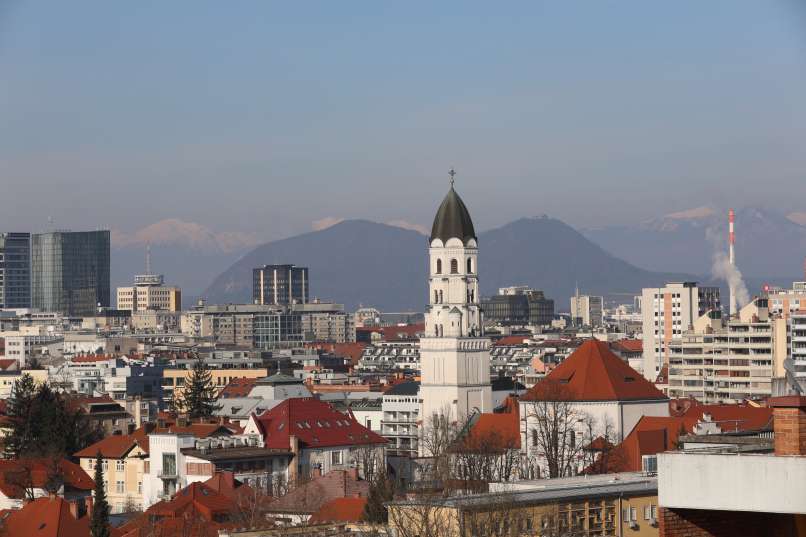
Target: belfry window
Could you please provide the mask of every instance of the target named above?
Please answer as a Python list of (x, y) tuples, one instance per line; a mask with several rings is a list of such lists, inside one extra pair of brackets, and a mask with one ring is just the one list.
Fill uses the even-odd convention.
[(451, 274), (457, 274), (458, 272), (458, 261), (455, 259), (451, 259), (450, 266), (450, 270)]
[(437, 274), (441, 274), (442, 272), (442, 263), (441, 259), (437, 259), (436, 264), (436, 272)]
[(472, 264), (472, 259), (470, 258), (468, 258), (466, 263), (467, 267), (466, 273), (471, 274), (473, 273)]

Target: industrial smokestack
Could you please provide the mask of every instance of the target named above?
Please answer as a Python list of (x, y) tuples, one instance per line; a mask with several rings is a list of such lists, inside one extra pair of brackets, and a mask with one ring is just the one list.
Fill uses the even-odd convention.
[[(729, 262), (731, 269), (735, 271), (735, 237), (734, 226), (735, 214), (733, 209), (729, 209)], [(732, 317), (736, 315), (737, 311), (737, 301), (735, 285), (731, 279), (729, 282), (729, 286), (730, 316)]]

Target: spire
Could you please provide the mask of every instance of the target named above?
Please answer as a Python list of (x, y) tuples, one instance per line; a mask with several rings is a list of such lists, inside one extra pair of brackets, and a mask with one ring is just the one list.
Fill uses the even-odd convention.
[(449, 171), (450, 187), (438, 210), (433, 223), (430, 239), (440, 238), (445, 243), (451, 238), (459, 238), (464, 244), (470, 239), (477, 239), (469, 212), (454, 188), (454, 184), (456, 172), (452, 167)]

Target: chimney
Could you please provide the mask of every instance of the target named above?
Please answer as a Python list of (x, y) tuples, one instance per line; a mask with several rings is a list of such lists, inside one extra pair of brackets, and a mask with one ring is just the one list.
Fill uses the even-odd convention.
[(69, 504), (69, 509), (72, 516), (77, 520), (80, 518), (78, 501), (70, 501)]
[[(735, 268), (735, 250), (734, 252), (735, 238), (734, 225), (735, 215), (734, 210), (730, 208), (729, 213), (729, 261), (732, 268)], [(731, 318), (737, 314), (736, 290), (733, 283), (730, 283), (729, 292), (730, 309), (729, 312)]]
[(776, 456), (785, 456), (789, 455), (806, 456), (806, 396), (783, 396), (770, 399), (770, 405), (773, 409), (774, 433), (774, 451)]

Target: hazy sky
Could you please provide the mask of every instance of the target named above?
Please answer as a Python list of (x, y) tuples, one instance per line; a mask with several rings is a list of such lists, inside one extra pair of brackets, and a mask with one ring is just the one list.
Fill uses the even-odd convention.
[(447, 169), (457, 167), (457, 185), (481, 230), (519, 217), (547, 213), (577, 226), (624, 223), (705, 204), (759, 205), (806, 211), (806, 8), (802, 0), (474, 2), (367, 2), (39, 1), (0, 0), (0, 230), (42, 229), (51, 215), (57, 227), (78, 229), (105, 226), (131, 231), (168, 217), (197, 222), (218, 231), (256, 232), (269, 239), (309, 230), (314, 219), (360, 217), (428, 225), (448, 185)]

